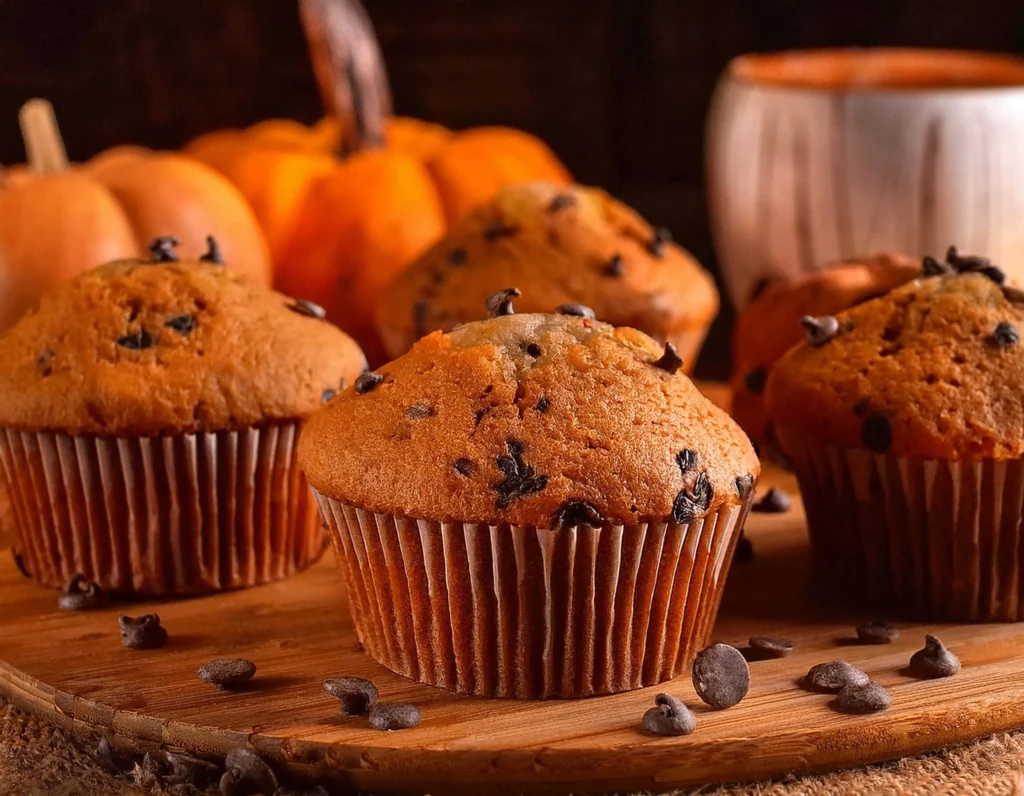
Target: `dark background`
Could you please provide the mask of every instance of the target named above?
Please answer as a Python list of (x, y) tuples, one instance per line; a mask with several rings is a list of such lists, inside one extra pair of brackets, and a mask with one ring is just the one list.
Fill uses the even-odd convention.
[[(654, 223), (666, 225), (702, 261), (715, 268), (704, 204), (702, 139), (704, 116), (717, 77), (732, 56), (749, 51), (815, 46), (906, 45), (1024, 51), (1024, 2), (1018, 0), (975, 2), (968, 0), (635, 0), (364, 0), (375, 24), (389, 71), (397, 111), (459, 128), (482, 124), (508, 124), (536, 133), (548, 141), (581, 182), (601, 185), (636, 207)], [(25, 159), (17, 129), (17, 109), (28, 97), (45, 96), (55, 104), (70, 156), (81, 160), (113, 144), (129, 142), (176, 148), (198, 133), (281, 115), (311, 122), (321, 113), (294, 0), (0, 0), (0, 164)], [(729, 313), (723, 313), (705, 358), (704, 375), (722, 373)]]

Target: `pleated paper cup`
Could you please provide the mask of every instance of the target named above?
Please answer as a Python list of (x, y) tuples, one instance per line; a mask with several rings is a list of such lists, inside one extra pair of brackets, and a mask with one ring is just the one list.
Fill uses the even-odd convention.
[(729, 507), (690, 523), (546, 530), (508, 525), (437, 522), (370, 513), (314, 492), (338, 558), (357, 630), (368, 654), (391, 670), (421, 682), (464, 694), (522, 698), (578, 697), (619, 692), (661, 683), (683, 672), (710, 636), (731, 559), (749, 504)]
[(0, 467), (7, 482), (18, 535), (17, 545), (27, 570), (42, 584), (57, 588), (79, 573), (111, 592), (153, 595), (186, 595), (250, 586), (282, 578), (311, 565), (325, 547), (322, 528), (311, 493), (295, 459), (299, 422), (287, 422), (240, 430), (155, 437), (117, 438), (0, 429)]
[(798, 479), (808, 519), (814, 570), (861, 605), (910, 618), (952, 621), (1016, 621), (1024, 618), (1024, 584), (1020, 583), (1024, 553), (1024, 460), (943, 461), (904, 457), (820, 444), (792, 429), (775, 428)]

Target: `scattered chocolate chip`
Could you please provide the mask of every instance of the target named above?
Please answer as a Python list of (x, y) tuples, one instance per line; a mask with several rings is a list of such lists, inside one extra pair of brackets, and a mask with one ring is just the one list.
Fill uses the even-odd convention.
[(356, 394), (361, 395), (367, 394), (377, 388), (385, 379), (382, 375), (372, 371), (365, 371), (356, 379), (355, 386), (355, 390)]
[(334, 389), (330, 388), (326, 388), (321, 395), (321, 402), (326, 403), (335, 397), (336, 393)]
[(678, 354), (674, 345), (666, 341), (663, 355), (657, 360), (651, 363), (653, 366), (664, 370), (670, 374), (674, 375), (684, 364), (682, 359)]
[(188, 315), (180, 315), (169, 319), (165, 324), (165, 326), (184, 336), (189, 335), (195, 328), (197, 324), (197, 320), (194, 316)]
[(838, 334), (840, 326), (838, 320), (833, 316), (816, 317), (812, 316), (804, 316), (801, 320), (801, 324), (806, 331), (806, 342), (813, 347), (820, 347), (828, 343)]
[(795, 647), (794, 642), (788, 639), (768, 637), (751, 637), (749, 640), (749, 649), (754, 653), (757, 658), (782, 658), (791, 654)]
[(674, 501), (672, 515), (675, 522), (681, 524), (690, 522), (706, 513), (713, 498), (713, 486), (704, 472), (698, 474), (692, 487), (689, 491), (684, 487), (677, 495)]
[(494, 487), (498, 494), (496, 504), (499, 509), (506, 509), (516, 499), (536, 493), (544, 489), (547, 483), (547, 475), (535, 476), (533, 468), (525, 463), (522, 457), (524, 446), (522, 442), (514, 440), (507, 440), (508, 454), (497, 458), (497, 466), (504, 476), (504, 480)]
[(289, 309), (298, 314), (318, 320), (324, 320), (326, 317), (326, 312), (324, 308), (314, 302), (303, 299), (296, 299), (294, 302), (288, 305)]
[(612, 255), (604, 266), (603, 273), (608, 276), (616, 278), (621, 278), (624, 274), (624, 261), (621, 254), (617, 253)]
[(992, 339), (995, 345), (999, 347), (1008, 347), (1018, 342), (1019, 338), (1018, 332), (1010, 323), (1003, 321), (998, 324), (993, 333)]
[(861, 434), (861, 439), (864, 446), (873, 452), (882, 453), (888, 451), (892, 444), (892, 434), (890, 422), (884, 415), (873, 413), (865, 417), (862, 423)]
[(682, 736), (691, 734), (695, 730), (697, 721), (695, 713), (679, 699), (666, 693), (660, 693), (655, 699), (656, 707), (650, 709), (645, 712), (642, 722), (643, 726), (646, 731), (659, 736)]
[(923, 275), (927, 277), (932, 276), (939, 276), (948, 275), (956, 272), (956, 269), (946, 263), (942, 263), (930, 256), (925, 256), (922, 261), (922, 269)]
[(547, 210), (550, 213), (554, 213), (572, 206), (576, 204), (576, 198), (573, 194), (560, 193), (555, 196), (548, 205)]
[(11, 552), (15, 565), (22, 576), (26, 578), (31, 578), (31, 574), (26, 568), (22, 554), (19, 551), (12, 549)]
[(174, 249), (180, 244), (179, 240), (173, 236), (162, 236), (156, 238), (150, 242), (148, 248), (152, 262), (175, 262), (179, 259)]
[(862, 685), (848, 685), (839, 690), (834, 705), (835, 709), (841, 712), (851, 714), (867, 714), (880, 712), (888, 709), (892, 704), (892, 699), (888, 691), (876, 682), (871, 681)]
[(435, 410), (433, 407), (426, 404), (415, 404), (406, 408), (405, 413), (406, 417), (412, 420), (429, 418), (436, 414)]
[(738, 496), (742, 500), (746, 498), (749, 495), (754, 484), (754, 478), (752, 474), (745, 474), (735, 479), (735, 484)]
[(146, 614), (135, 618), (123, 615), (118, 618), (122, 645), (128, 649), (139, 650), (157, 649), (163, 647), (168, 639), (167, 631), (161, 624), (158, 614)]
[(259, 756), (244, 748), (235, 748), (228, 753), (225, 760), (225, 772), (220, 781), (221, 796), (248, 796), (252, 794), (272, 795), (278, 791), (278, 781), (273, 771)]
[(521, 296), (521, 291), (517, 288), (513, 287), (498, 291), (487, 298), (485, 305), (491, 318), (514, 314), (513, 300)]
[(685, 476), (691, 470), (695, 468), (697, 464), (697, 455), (695, 451), (687, 448), (679, 451), (676, 456), (676, 462), (681, 472)]
[(556, 312), (561, 315), (581, 317), (593, 320), (597, 318), (592, 308), (576, 303), (569, 303), (560, 305), (556, 308)]
[(488, 241), (493, 242), (502, 238), (514, 236), (518, 231), (518, 227), (507, 225), (501, 220), (495, 220), (488, 223), (484, 230), (484, 236)]
[(521, 343), (520, 347), (529, 357), (538, 358), (542, 355), (542, 348), (536, 343)]
[(734, 554), (734, 559), (736, 563), (743, 564), (748, 563), (754, 559), (755, 555), (753, 545), (749, 539), (742, 531), (738, 540)]
[(752, 511), (762, 513), (784, 513), (790, 510), (792, 502), (788, 494), (784, 491), (776, 487), (772, 487), (768, 491), (762, 498), (753, 504)]
[(368, 679), (357, 677), (345, 677), (324, 680), (324, 687), (327, 693), (339, 699), (341, 716), (359, 716), (364, 715), (377, 703), (379, 695), (377, 687)]
[(744, 378), (744, 383), (748, 391), (755, 394), (759, 394), (763, 393), (767, 379), (767, 368), (760, 367), (748, 372)]
[(961, 665), (959, 658), (945, 647), (941, 640), (931, 634), (926, 634), (926, 647), (914, 653), (910, 660), (909, 670), (916, 678), (927, 679), (949, 677), (960, 671)]
[(453, 468), (460, 474), (469, 478), (475, 471), (475, 464), (470, 458), (462, 457), (453, 461)]
[(377, 703), (369, 710), (369, 723), (375, 729), (385, 731), (401, 730), (417, 726), (421, 720), (420, 712), (414, 705), (401, 703)]
[(448, 253), (447, 258), (448, 263), (453, 266), (460, 266), (464, 265), (467, 259), (467, 251), (463, 248), (456, 248)]
[(564, 529), (584, 525), (599, 529), (603, 525), (604, 519), (600, 512), (592, 503), (581, 500), (568, 500), (556, 513), (557, 528)]
[(68, 611), (77, 611), (94, 610), (103, 607), (107, 601), (101, 588), (95, 583), (88, 580), (81, 574), (76, 574), (63, 586), (61, 595), (58, 600), (59, 607)]
[(544, 413), (549, 408), (550, 404), (550, 400), (546, 397), (541, 397), (538, 401), (534, 408), (537, 412)]
[(805, 676), (803, 684), (806, 689), (820, 692), (829, 693), (837, 692), (847, 686), (863, 686), (869, 683), (870, 679), (866, 673), (845, 661), (837, 660), (812, 666)]
[(137, 333), (123, 336), (117, 339), (117, 345), (129, 350), (145, 350), (155, 345), (158, 339), (145, 330), (141, 330)]
[(49, 377), (52, 373), (52, 363), (55, 356), (55, 352), (49, 349), (45, 349), (37, 358), (35, 363), (36, 367), (42, 377)]
[(728, 708), (740, 702), (746, 695), (749, 689), (749, 668), (742, 654), (736, 648), (723, 644), (714, 644), (699, 652), (694, 660), (692, 672), (692, 681), (697, 694), (705, 703), (718, 708)]
[(199, 259), (202, 261), (220, 265), (224, 265), (224, 260), (218, 243), (212, 235), (206, 236), (207, 250)]
[(672, 236), (669, 230), (663, 227), (655, 228), (652, 239), (647, 244), (647, 250), (655, 257), (661, 258), (664, 253), (664, 245), (672, 240)]
[(1005, 273), (997, 267), (993, 266), (989, 258), (971, 255), (960, 255), (955, 246), (950, 246), (946, 255), (947, 262), (959, 272), (964, 273), (974, 272), (982, 274), (1001, 286), (1006, 280)]
[(887, 623), (879, 621), (872, 621), (861, 625), (856, 628), (857, 639), (862, 643), (869, 644), (884, 644), (891, 643), (900, 637), (900, 633), (899, 629)]
[(229, 690), (238, 687), (252, 679), (256, 672), (256, 666), (251, 660), (238, 658), (240, 659), (216, 659), (206, 663), (198, 669), (198, 675), (201, 680), (215, 686), (220, 690)]

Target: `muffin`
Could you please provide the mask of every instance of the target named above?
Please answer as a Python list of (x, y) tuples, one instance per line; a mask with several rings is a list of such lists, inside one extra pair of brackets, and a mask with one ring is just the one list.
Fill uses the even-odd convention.
[(362, 378), (310, 418), (299, 443), (299, 461), (312, 485), (337, 553), (359, 636), (370, 656), (400, 674), (459, 693), (518, 698), (574, 697), (617, 692), (658, 683), (679, 674), (707, 640), (760, 467), (751, 445), (729, 416), (704, 398), (679, 368), (679, 357), (641, 332), (597, 322), (586, 308), (571, 306), (562, 314), (512, 314), (510, 290), (489, 301), (495, 317), (424, 337), (405, 355)]
[(873, 256), (834, 265), (805, 274), (797, 281), (768, 283), (739, 316), (732, 337), (733, 367), (731, 379), (733, 417), (761, 450), (762, 455), (775, 449), (765, 413), (764, 389), (770, 369), (785, 352), (800, 341), (804, 335), (799, 322), (802, 317), (832, 315), (883, 294), (921, 275), (921, 261), (897, 254), (881, 253)]
[(77, 573), (115, 593), (183, 595), (252, 585), (283, 577), (312, 563), (323, 550), (324, 538), (312, 497), (295, 461), (298, 423), (335, 392), (352, 383), (365, 365), (356, 343), (322, 320), (319, 308), (255, 285), (218, 265), (215, 244), (206, 262), (178, 262), (171, 239), (159, 239), (152, 245), (153, 259), (113, 262), (80, 276), (50, 294), (0, 338), (0, 467), (8, 483), (21, 557), (38, 582), (57, 588)]
[(402, 355), (419, 338), (435, 330), (449, 331), (459, 324), (486, 318), (484, 303), (487, 296), (511, 284), (520, 287), (524, 295), (518, 305), (522, 312), (551, 312), (564, 303), (581, 303), (593, 308), (599, 320), (638, 329), (662, 342), (671, 342), (684, 360), (684, 367), (689, 373), (719, 306), (718, 295), (712, 277), (662, 229), (654, 229), (629, 208), (598, 189), (534, 183), (508, 187), (449, 229), (449, 234), (399, 276), (383, 294), (377, 309), (378, 330), (391, 357)]
[(925, 619), (969, 621), (1024, 619), (1024, 591), (1019, 590), (1022, 505), (1024, 498), (1024, 414), (1019, 397), (1024, 386), (1024, 345), (1018, 338), (1024, 326), (1024, 292), (1004, 285), (1004, 274), (981, 258), (953, 256), (951, 266), (925, 259), (925, 276), (837, 316), (806, 320), (809, 339), (788, 352), (773, 368), (767, 384), (767, 411), (779, 442), (797, 475), (807, 512), (816, 571), (862, 604)]

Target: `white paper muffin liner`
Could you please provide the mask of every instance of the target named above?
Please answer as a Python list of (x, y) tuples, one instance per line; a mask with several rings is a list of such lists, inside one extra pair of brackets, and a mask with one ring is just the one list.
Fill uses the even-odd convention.
[(324, 538), (311, 493), (295, 459), (299, 422), (287, 422), (240, 430), (155, 437), (111, 438), (0, 429), (0, 469), (7, 480), (22, 559), (37, 582), (57, 588), (78, 572), (110, 592), (155, 595), (184, 595), (244, 587), (282, 578), (313, 563), (323, 550)]
[(1020, 583), (1024, 553), (1024, 460), (947, 461), (919, 459), (823, 445), (791, 429), (776, 427), (776, 432), (797, 476), (809, 523), (814, 571), (858, 602), (891, 615), (946, 621), (1016, 621), (1024, 618), (1024, 584)]
[(391, 670), (424, 683), (471, 695), (524, 698), (576, 697), (619, 692), (656, 684), (680, 674), (706, 643), (715, 620), (731, 558), (751, 500), (689, 523), (546, 530), (516, 526), (437, 522), (370, 513), (314, 492), (338, 558), (358, 633), (368, 653)]

